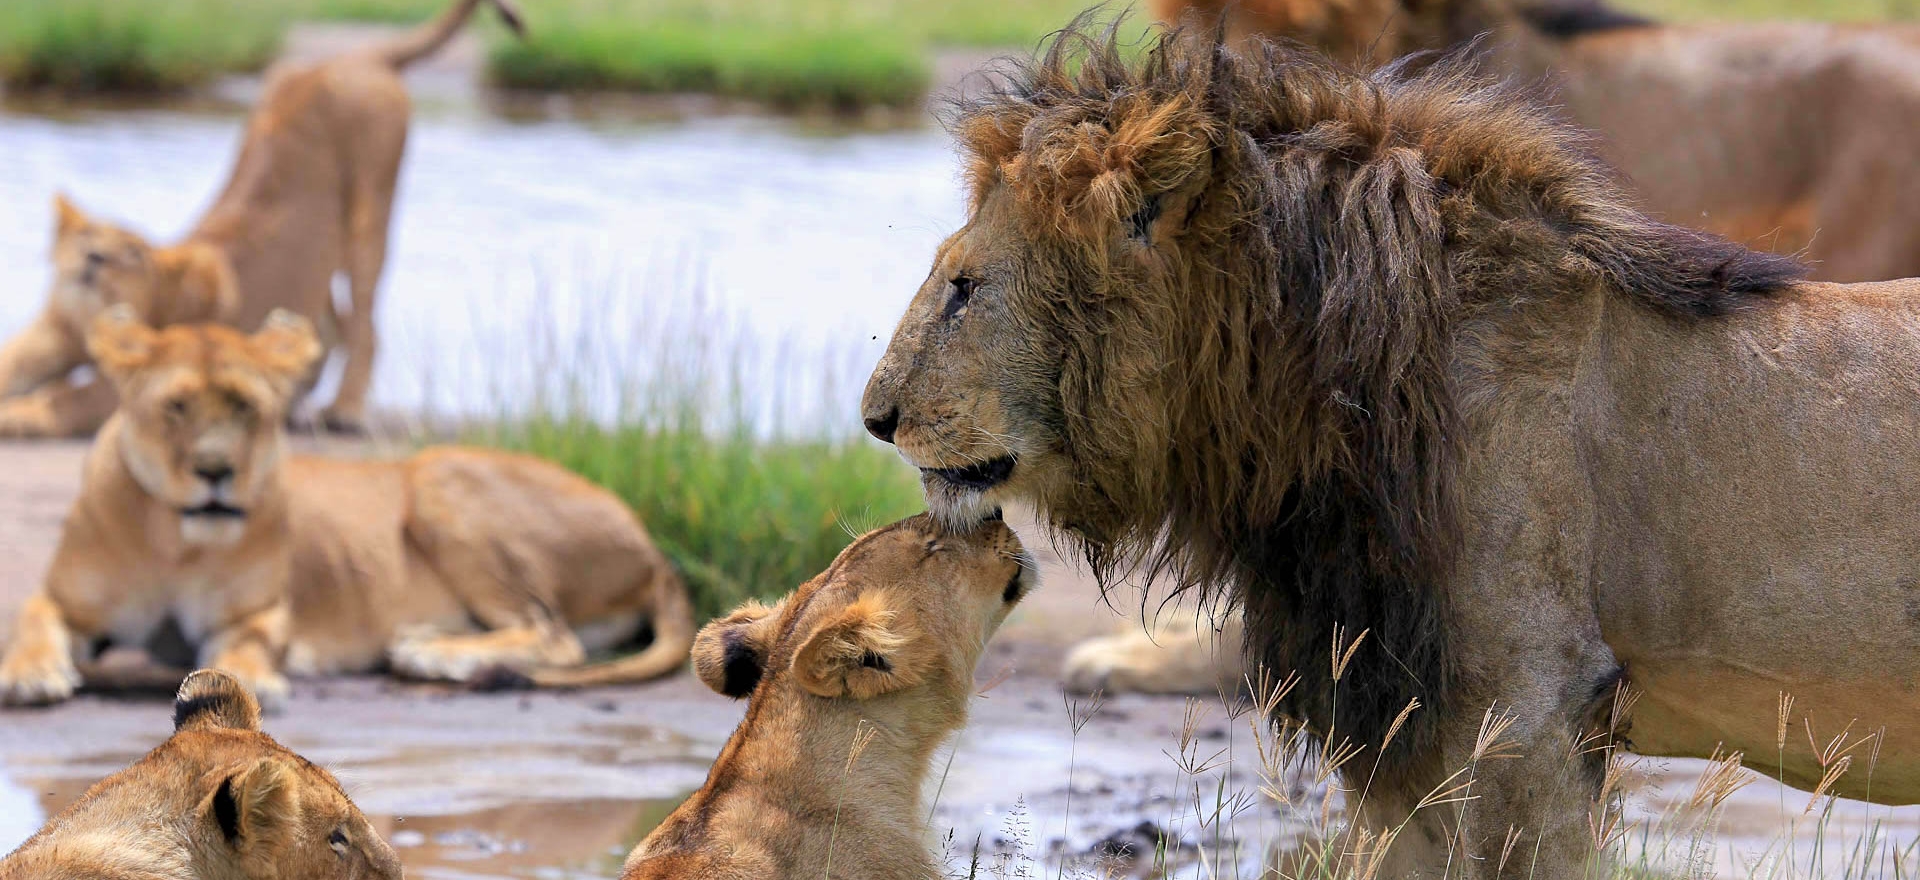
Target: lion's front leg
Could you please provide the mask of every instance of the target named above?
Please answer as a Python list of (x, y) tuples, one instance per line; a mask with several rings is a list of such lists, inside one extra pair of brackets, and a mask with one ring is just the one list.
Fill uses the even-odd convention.
[(290, 686), (281, 669), (290, 631), (291, 615), (289, 603), (280, 600), (254, 612), (236, 618), (208, 636), (200, 649), (200, 665), (230, 673), (254, 693), (264, 711), (275, 712), (283, 707), (290, 693)]
[(10, 705), (45, 705), (69, 699), (83, 682), (76, 661), (76, 651), (85, 644), (70, 628), (54, 601), (43, 592), (29, 597), (19, 614), (4, 659), (0, 661), (0, 702)]

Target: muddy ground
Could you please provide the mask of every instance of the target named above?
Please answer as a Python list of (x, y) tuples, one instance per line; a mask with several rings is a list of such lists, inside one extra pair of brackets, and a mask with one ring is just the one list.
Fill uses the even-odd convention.
[[(272, 734), (338, 772), (356, 798), (399, 846), (412, 875), (424, 878), (615, 876), (620, 858), (680, 797), (700, 784), (707, 765), (739, 718), (740, 707), (681, 675), (648, 686), (564, 694), (479, 694), (370, 678), (299, 682), (289, 710), (268, 722)], [(940, 790), (934, 827), (953, 831), (952, 846), (963, 864), (977, 840), (988, 869), (1022, 842), (1030, 852), (1088, 852), (1104, 837), (1149, 822), (1174, 829), (1187, 844), (1211, 844), (1214, 836), (1192, 817), (1192, 784), (1172, 760), (1186, 702), (1177, 698), (1125, 697), (1110, 700), (1075, 737), (1054, 674), (1067, 644), (1127, 624), (1101, 603), (1090, 580), (1050, 557), (1041, 590), (1017, 611), (979, 672), (983, 683), (1006, 677), (980, 698)], [(0, 852), (96, 780), (137, 757), (167, 736), (170, 718), (163, 700), (85, 696), (61, 707), (0, 714)], [(0, 614), (10, 619), (47, 564), (64, 511), (77, 490), (83, 443), (0, 446)], [(1711, 852), (1729, 874), (1780, 836), (1785, 816), (1799, 815), (1807, 796), (1758, 780), (1736, 795)], [(1319, 819), (1324, 804), (1309, 775), (1287, 780), (1294, 807), (1256, 799), (1233, 825), (1248, 842), (1287, 839)], [(1209, 701), (1197, 738), (1208, 754), (1227, 748), (1238, 766), (1229, 788), (1256, 792), (1247, 723)], [(1920, 840), (1920, 813), (1842, 803), (1829, 827), (1829, 847), (1851, 843), (1869, 821), (1880, 822), (1897, 847)], [(1674, 761), (1650, 766), (1650, 780), (1639, 788), (1636, 815), (1656, 815), (1690, 793), (1699, 762)], [(337, 454), (379, 454), (366, 445), (332, 445)], [(1251, 842), (1241, 863), (1258, 861)], [(1028, 542), (1046, 556), (1045, 540)]]

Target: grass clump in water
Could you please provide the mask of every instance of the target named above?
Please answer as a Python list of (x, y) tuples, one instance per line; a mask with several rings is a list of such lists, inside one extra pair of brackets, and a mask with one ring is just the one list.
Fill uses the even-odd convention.
[(223, 74), (261, 69), (275, 56), (285, 24), (286, 8), (278, 4), (244, 0), (14, 0), (0, 4), (0, 83), (15, 89), (73, 92), (153, 92), (177, 90), (204, 84)]

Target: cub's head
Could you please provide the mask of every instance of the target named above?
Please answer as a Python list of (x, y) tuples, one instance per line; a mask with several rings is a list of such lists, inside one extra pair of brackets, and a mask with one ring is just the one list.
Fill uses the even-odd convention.
[(166, 317), (181, 319), (210, 317), (237, 295), (230, 266), (215, 250), (202, 245), (155, 247), (139, 234), (112, 223), (89, 216), (62, 195), (55, 196), (54, 278), (51, 298), (54, 309), (64, 316), (76, 333), (83, 331), (98, 314), (113, 305), (126, 304), (150, 318)]
[(973, 687), (973, 672), (987, 641), (1034, 584), (1033, 565), (1012, 531), (996, 518), (964, 532), (952, 532), (924, 513), (866, 534), (848, 546), (826, 571), (771, 608), (753, 601), (701, 629), (694, 646), (695, 669), (701, 680), (718, 692), (733, 697), (789, 688), (820, 698), (868, 701), (891, 698), (914, 701), (909, 716), (948, 726), (960, 723)]
[(175, 703), (175, 735), (140, 761), (96, 785), (8, 859), (24, 869), (22, 876), (135, 876), (165, 878), (340, 878), (344, 880), (398, 880), (404, 875), (398, 859), (329, 773), (290, 751), (259, 730), (259, 706), (243, 686), (225, 673), (202, 669), (183, 682)]
[(183, 538), (191, 544), (231, 543), (244, 532), (247, 514), (276, 477), (284, 443), (282, 426), (294, 394), (324, 350), (307, 320), (279, 309), (251, 336), (216, 324), (177, 325), (154, 331), (130, 309), (120, 305), (99, 315), (88, 334), (88, 348), (99, 370), (117, 386), (122, 401), (116, 422), (118, 448), (129, 471), (149, 495), (180, 512)]

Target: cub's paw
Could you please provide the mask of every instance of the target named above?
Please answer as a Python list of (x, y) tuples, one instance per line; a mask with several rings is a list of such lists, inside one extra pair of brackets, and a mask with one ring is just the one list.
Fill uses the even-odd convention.
[(82, 682), (81, 676), (70, 659), (62, 653), (46, 652), (39, 657), (27, 652), (19, 652), (9, 655), (0, 667), (0, 703), (15, 706), (29, 706), (48, 705), (64, 701), (72, 697)]

